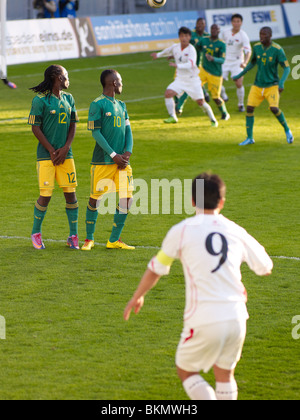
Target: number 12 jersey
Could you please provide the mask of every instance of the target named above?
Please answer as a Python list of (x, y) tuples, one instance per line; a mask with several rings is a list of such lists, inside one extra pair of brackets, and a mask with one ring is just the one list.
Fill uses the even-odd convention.
[(236, 319), (248, 319), (249, 315), (246, 308), (247, 296), (246, 290), (242, 282), (241, 265), (244, 261), (256, 274), (261, 276), (270, 273), (273, 267), (273, 263), (263, 247), (241, 227), (221, 215), (197, 215), (178, 224), (171, 229), (164, 240), (161, 251), (148, 264), (149, 269), (159, 275), (167, 275), (174, 259), (180, 259), (183, 266), (186, 285), (186, 302), (184, 316), (184, 325), (193, 328), (199, 326)]

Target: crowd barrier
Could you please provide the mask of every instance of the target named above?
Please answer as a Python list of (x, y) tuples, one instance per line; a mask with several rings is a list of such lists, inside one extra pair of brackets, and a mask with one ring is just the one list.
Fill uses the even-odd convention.
[(280, 6), (266, 6), (226, 9), (146, 14), (106, 16), (74, 19), (54, 19), (7, 21), (6, 50), (7, 65), (44, 61), (55, 61), (72, 58), (111, 55), (159, 50), (163, 49), (178, 40), (178, 29), (182, 26), (187, 26), (192, 29), (195, 27), (195, 22), (198, 17), (206, 17), (208, 27), (215, 22), (220, 25), (222, 30), (230, 27), (231, 14), (239, 12), (245, 18), (243, 27), (252, 42), (259, 40), (259, 31), (264, 26), (270, 26), (273, 30), (273, 38), (277, 39), (292, 36), (300, 35), (300, 3), (291, 3)]

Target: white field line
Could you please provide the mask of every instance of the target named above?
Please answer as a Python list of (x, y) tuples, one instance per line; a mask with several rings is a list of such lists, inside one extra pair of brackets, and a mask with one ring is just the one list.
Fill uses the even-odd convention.
[[(22, 240), (31, 241), (31, 238), (27, 237), (15, 236), (0, 236), (1, 241), (2, 240)], [(279, 259), (290, 260), (300, 261), (300, 257), (279, 256), (271, 256), (271, 258), (275, 259)], [(65, 240), (46, 239), (42, 241), (44, 242), (55, 243), (66, 243), (66, 240)], [(160, 248), (161, 247), (153, 246), (136, 246), (137, 249), (150, 249), (159, 250)], [(95, 245), (100, 246), (105, 246), (107, 245), (103, 243), (99, 243), (95, 242)], [(79, 242), (82, 243), (83, 245), (83, 242)]]

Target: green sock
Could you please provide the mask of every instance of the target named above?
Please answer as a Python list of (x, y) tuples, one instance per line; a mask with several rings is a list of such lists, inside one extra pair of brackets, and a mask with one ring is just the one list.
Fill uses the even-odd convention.
[(278, 114), (277, 113), (276, 117), (280, 123), (284, 128), (285, 132), (288, 132), (289, 131), (289, 127), (288, 126), (284, 115), (282, 111), (280, 110)]
[(97, 208), (94, 208), (90, 206), (90, 204), (89, 203), (87, 207), (86, 218), (86, 231), (87, 235), (86, 239), (90, 240), (94, 240), (94, 236), (98, 214)]
[(179, 98), (178, 99), (176, 105), (176, 109), (181, 110), (179, 109), (183, 109), (183, 107), (188, 98), (188, 94), (187, 93), (183, 93), (183, 95)]
[(78, 234), (78, 224), (79, 208), (77, 200), (75, 203), (66, 203), (66, 211), (69, 223), (70, 229), (70, 236), (74, 236)]
[(218, 107), (222, 115), (222, 116), (227, 114), (228, 113), (227, 110), (226, 106), (224, 101), (223, 100), (221, 105), (218, 105)]
[(115, 242), (119, 240), (123, 229), (125, 224), (126, 219), (128, 215), (128, 211), (127, 209), (123, 209), (118, 206), (117, 207), (116, 212), (114, 216), (114, 222), (112, 232), (109, 240), (111, 243)]
[(252, 139), (253, 139), (253, 135), (254, 119), (254, 114), (247, 114), (246, 117), (246, 122), (247, 138)]
[(37, 201), (34, 208), (34, 222), (32, 232), (32, 234), (41, 233), (41, 229), (43, 221), (45, 217), (47, 211), (47, 207), (42, 207)]

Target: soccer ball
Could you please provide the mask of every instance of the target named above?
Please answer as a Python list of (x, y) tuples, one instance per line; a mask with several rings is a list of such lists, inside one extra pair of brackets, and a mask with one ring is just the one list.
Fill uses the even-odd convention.
[(147, 0), (148, 5), (153, 8), (158, 8), (162, 7), (166, 4), (167, 0)]

